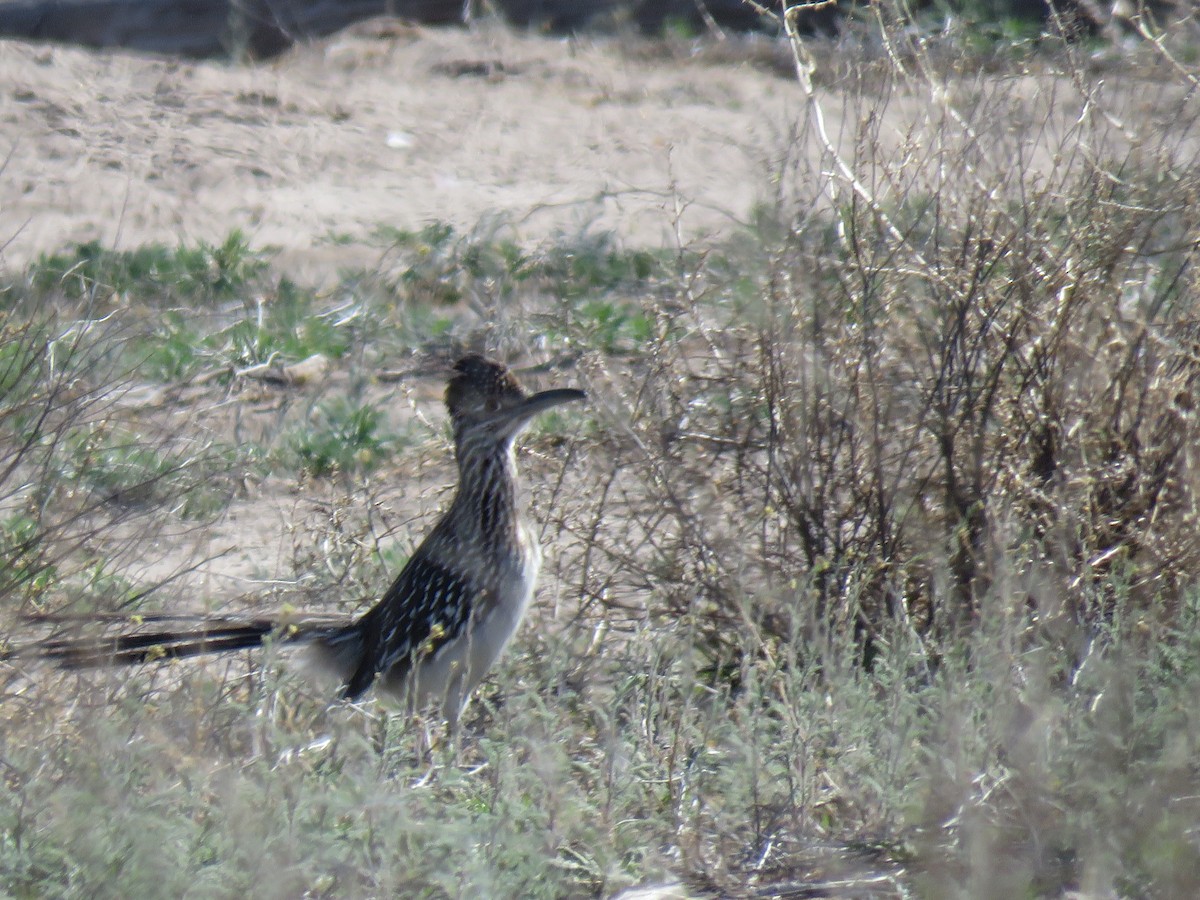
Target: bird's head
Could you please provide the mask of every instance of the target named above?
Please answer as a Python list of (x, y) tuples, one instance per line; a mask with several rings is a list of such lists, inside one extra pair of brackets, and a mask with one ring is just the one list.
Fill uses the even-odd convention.
[(530, 394), (521, 385), (513, 373), (505, 365), (478, 354), (469, 354), (456, 361), (446, 390), (445, 399), (457, 440), (475, 436), (495, 442), (510, 442), (539, 414), (561, 404), (586, 399), (584, 391), (573, 389), (556, 389)]

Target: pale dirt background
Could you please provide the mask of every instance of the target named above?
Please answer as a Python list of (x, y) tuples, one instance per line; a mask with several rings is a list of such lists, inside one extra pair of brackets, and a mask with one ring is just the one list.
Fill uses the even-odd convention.
[[(122, 53), (0, 42), (0, 155), (8, 156), (0, 181), (0, 240), (8, 240), (0, 264), (19, 268), (35, 254), (93, 238), (123, 249), (152, 241), (219, 241), (236, 226), (256, 245), (281, 247), (280, 261), (299, 276), (322, 279), (335, 267), (370, 263), (378, 253), (355, 242), (382, 225), (411, 229), (439, 220), (468, 232), (490, 217), (503, 217), (521, 241), (535, 242), (591, 226), (613, 230), (627, 243), (657, 245), (721, 235), (770, 194), (772, 168), (802, 107), (796, 84), (747, 63), (710, 66), (630, 56), (618, 40), (531, 37), (484, 24), (473, 30), (422, 28), (379, 20), (253, 67), (159, 59)], [(332, 245), (330, 236), (351, 240), (351, 247)]]
[[(784, 44), (763, 37), (714, 42), (640, 42), (630, 37), (557, 38), (520, 33), (486, 21), (467, 29), (422, 27), (376, 19), (258, 66), (180, 60), (0, 40), (0, 269), (17, 270), (37, 255), (93, 238), (119, 250), (155, 242), (218, 242), (238, 227), (256, 248), (279, 248), (278, 262), (295, 280), (325, 283), (341, 268), (373, 265), (382, 251), (369, 238), (381, 225), (413, 230), (436, 220), (466, 232), (501, 221), (510, 237), (527, 244), (608, 229), (626, 246), (694, 245), (725, 237), (759, 205), (789, 192), (821, 195), (832, 168), (811, 131), (802, 132), (808, 114)], [(1010, 133), (994, 133), (978, 147), (980, 172), (1010, 169), (1018, 145), (1023, 165), (1052, 176), (1060, 165), (1080, 165), (1071, 145), (1082, 98), (1115, 111), (1099, 141), (1130, 144), (1145, 130), (1175, 132), (1181, 80), (1161, 78), (1162, 60), (1145, 50), (1140, 83), (1093, 60), (1092, 82), (1081, 84), (1036, 63), (1022, 72), (966, 72), (946, 77), (935, 93), (916, 76), (911, 89), (891, 78), (851, 99), (837, 69), (880, 59), (881, 47), (816, 42), (821, 104), (829, 139), (847, 156), (869, 134), (867, 154), (888, 159), (906, 175), (936, 173), (951, 145), (935, 135), (942, 124), (988, 130), (998, 103)], [(857, 174), (884, 203), (906, 191), (869, 166)], [(1192, 153), (1200, 146), (1191, 134), (1179, 139)], [(946, 104), (968, 111), (968, 123)]]

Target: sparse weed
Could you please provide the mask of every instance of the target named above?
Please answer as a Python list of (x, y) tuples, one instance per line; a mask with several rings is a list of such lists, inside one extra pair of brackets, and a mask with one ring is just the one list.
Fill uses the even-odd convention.
[(345, 399), (333, 399), (322, 404), (315, 410), (310, 422), (298, 428), (286, 442), (287, 454), (295, 459), (302, 470), (311, 476), (320, 477), (338, 474), (352, 475), (372, 471), (397, 444), (398, 436), (388, 432), (382, 411), (369, 403), (358, 403)]
[(256, 366), (297, 362), (319, 354), (334, 360), (346, 354), (364, 327), (362, 308), (322, 303), (314, 292), (302, 289), (286, 278), (270, 279), (266, 254), (252, 251), (239, 231), (232, 232), (221, 245), (170, 248), (153, 246), (130, 251), (110, 251), (93, 242), (76, 248), (73, 253), (43, 256), (27, 271), (25, 291), (36, 297), (58, 296), (73, 301), (83, 301), (123, 320), (129, 331), (122, 345), (127, 366), (142, 377), (168, 383), (214, 371), (236, 372)]
[(139, 356), (138, 371), (147, 378), (164, 383), (172, 383), (193, 375), (200, 366), (203, 341), (202, 333), (183, 311), (177, 308), (162, 311), (157, 327), (134, 352)]
[(237, 465), (237, 454), (232, 447), (207, 446), (179, 448), (152, 443), (145, 434), (112, 426), (108, 423), (94, 423), (65, 433), (63, 446), (67, 454), (62, 476), (91, 490), (99, 502), (131, 507), (159, 507), (184, 519), (205, 519), (224, 508), (229, 499), (230, 487), (220, 475)]
[(147, 417), (136, 399), (139, 382), (129, 367), (130, 346), (139, 336), (115, 317), (97, 320), (88, 316), (91, 307), (58, 307), (52, 302), (33, 303), (27, 317), (14, 308), (6, 319), (6, 342), (0, 352), (0, 518), (4, 556), (0, 566), (0, 615), (70, 604), (79, 584), (97, 585), (95, 562), (100, 558), (110, 585), (125, 577), (130, 554), (140, 555), (147, 523), (164, 539), (196, 522), (206, 521), (226, 507), (244, 459), (240, 453), (194, 434), (175, 435)]
[(653, 333), (653, 321), (641, 306), (633, 302), (623, 303), (607, 300), (592, 300), (582, 302), (568, 313), (564, 322), (563, 334), (579, 344), (598, 349), (607, 354), (629, 353), (643, 349), (649, 342)]
[(266, 271), (267, 261), (262, 255), (251, 251), (242, 233), (235, 230), (219, 245), (200, 244), (195, 247), (153, 245), (126, 252), (109, 250), (96, 241), (79, 245), (70, 253), (42, 256), (32, 267), (28, 277), (33, 290), (42, 294), (59, 292), (71, 299), (111, 296), (161, 305), (181, 300), (213, 302), (237, 298)]
[(285, 278), (280, 280), (271, 295), (258, 298), (253, 307), (226, 327), (209, 335), (205, 341), (208, 350), (220, 363), (239, 369), (279, 360), (298, 361), (320, 354), (332, 359), (340, 358), (349, 350), (353, 337), (352, 326), (362, 312), (357, 309), (349, 310), (345, 308), (320, 309), (312, 293), (301, 289)]

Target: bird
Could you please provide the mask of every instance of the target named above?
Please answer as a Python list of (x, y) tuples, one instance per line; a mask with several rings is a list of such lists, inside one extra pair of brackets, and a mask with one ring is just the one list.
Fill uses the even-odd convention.
[[(439, 705), (442, 716), (454, 725), (483, 678), (496, 663), (518, 629), (533, 598), (542, 555), (537, 535), (521, 508), (514, 447), (517, 438), (537, 416), (562, 404), (586, 400), (585, 391), (565, 387), (530, 394), (505, 364), (473, 352), (454, 362), (444, 397), (452, 427), (458, 474), (457, 489), (449, 506), (422, 541), (381, 599), (363, 614), (344, 623), (290, 621), (285, 617), (208, 619), (195, 628), (146, 630), (95, 639), (71, 638), (48, 639), (0, 654), (0, 659), (35, 656), (72, 670), (144, 663), (245, 650), (270, 642), (305, 645), (311, 666), (331, 674), (341, 683), (340, 698), (355, 701), (372, 688), (412, 713)], [(167, 624), (171, 616), (146, 616), (141, 623)]]

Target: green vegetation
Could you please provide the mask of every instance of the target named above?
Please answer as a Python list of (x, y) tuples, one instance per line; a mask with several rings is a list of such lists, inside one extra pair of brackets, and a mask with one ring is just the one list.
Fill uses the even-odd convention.
[(153, 245), (126, 252), (112, 251), (94, 241), (76, 246), (73, 251), (41, 257), (30, 272), (31, 288), (40, 295), (60, 291), (66, 296), (75, 299), (97, 295), (112, 295), (164, 305), (181, 300), (210, 302), (238, 298), (248, 284), (265, 274), (267, 262), (263, 255), (252, 251), (241, 232), (234, 230), (221, 245), (171, 248), (161, 245)]
[(648, 283), (670, 277), (676, 259), (673, 253), (622, 249), (610, 233), (586, 233), (531, 254), (510, 238), (502, 236), (503, 228), (495, 227), (462, 237), (451, 226), (436, 223), (416, 232), (391, 228), (379, 228), (375, 239), (386, 246), (385, 267), (392, 288), (413, 300), (429, 305), (457, 303), (471, 295), (472, 290), (486, 285), (491, 293), (501, 298), (538, 292), (570, 301), (635, 287), (644, 292)]
[(390, 451), (397, 441), (394, 437), (384, 432), (384, 417), (381, 410), (369, 404), (357, 405), (340, 397), (320, 405), (308, 423), (298, 428), (287, 440), (287, 451), (293, 455), (302, 470), (315, 477), (344, 473), (370, 472), (380, 461), (381, 455)]
[(149, 506), (169, 511), (185, 519), (206, 519), (222, 509), (228, 500), (229, 491), (221, 476), (239, 462), (235, 448), (209, 445), (176, 447), (149, 444), (143, 432), (96, 424), (65, 433), (63, 477), (88, 488), (103, 502), (126, 506)]
[[(1155, 93), (1108, 74), (1100, 92), (1075, 45), (1040, 45), (1042, 76), (992, 77), (912, 40), (902, 54), (867, 60), (811, 45), (800, 54), (824, 73), (808, 111), (851, 110), (836, 146), (810, 123), (770, 177), (779, 199), (723, 245), (666, 252), (627, 250), (617, 236), (585, 234), (530, 248), (505, 228), (382, 230), (383, 262), (322, 294), (288, 282), (232, 235), (217, 270), (192, 261), (215, 250), (84, 251), (41, 260), (13, 284), (0, 353), (0, 615), (12, 640), (30, 632), (29, 611), (201, 608), (196, 583), (144, 571), (176, 534), (203, 534), (224, 513), (292, 543), (255, 573), (273, 587), (225, 603), (235, 610), (287, 606), (320, 615), (376, 598), (447, 495), (447, 436), (426, 363), (478, 345), (534, 369), (530, 382), (587, 386), (593, 403), (548, 415), (525, 437), (522, 461), (547, 549), (541, 602), (470, 713), (460, 746), (427, 744), (425, 724), (338, 703), (279, 664), (276, 657), (71, 676), (0, 663), (0, 893), (22, 895), (609, 896), (632, 884), (677, 880), (714, 895), (811, 889), (835, 896), (1193, 896), (1200, 887), (1200, 521), (1195, 304), (1200, 178), (1193, 146), (1200, 115), (1188, 76), (1163, 62)], [(330, 362), (319, 377), (289, 378), (288, 368), (320, 354)], [(105, 308), (111, 291), (139, 301)]]

